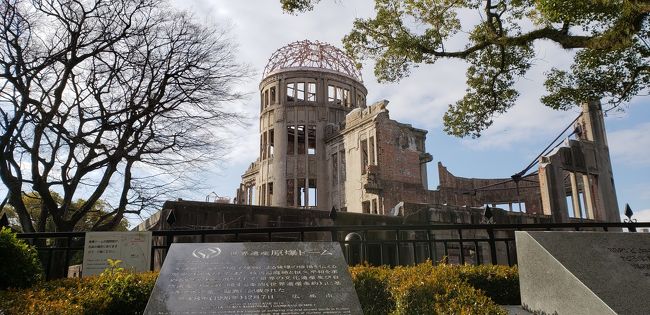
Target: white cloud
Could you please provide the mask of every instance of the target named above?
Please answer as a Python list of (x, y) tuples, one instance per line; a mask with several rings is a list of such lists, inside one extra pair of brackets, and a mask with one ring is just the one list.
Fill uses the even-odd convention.
[[(230, 140), (230, 151), (224, 156), (225, 160), (223, 167), (228, 168), (237, 166), (246, 165), (246, 167), (258, 157), (259, 153), (258, 146), (259, 148), (259, 129), (257, 123), (256, 125), (252, 125), (239, 130), (239, 134)], [(245, 168), (240, 171), (243, 173)]]
[(520, 92), (520, 96), (513, 107), (505, 114), (495, 117), (493, 125), (482, 133), (480, 139), (464, 140), (464, 144), (478, 150), (508, 149), (520, 144), (525, 144), (533, 141), (541, 143), (540, 150), (560, 133), (579, 114), (580, 109), (576, 107), (568, 111), (557, 111), (543, 105), (540, 99), (546, 92), (543, 86), (548, 71), (553, 67), (562, 68), (567, 68), (571, 63), (573, 53), (568, 52), (549, 42), (540, 42), (535, 44), (536, 57), (531, 68), (525, 76), (517, 81), (515, 88)]
[[(377, 83), (373, 77), (365, 83), (369, 91), (369, 103), (383, 99), (390, 100), (389, 107), (391, 118), (403, 122), (409, 123), (416, 127), (430, 130), (442, 127), (442, 117), (449, 104), (454, 102), (464, 94), (464, 70), (465, 66), (463, 62), (451, 61), (451, 62), (425, 66), (415, 69), (410, 76), (397, 83), (383, 84)], [(442, 76), (446, 80), (439, 80)]]
[(483, 132), (482, 136), (477, 139), (467, 139), (463, 140), (464, 144), (478, 150), (485, 150), (504, 149), (511, 148), (519, 144), (525, 144), (531, 142), (540, 142), (540, 150), (547, 144), (551, 142), (577, 115), (577, 111), (561, 112), (555, 111), (544, 106), (534, 101), (529, 102), (523, 101), (511, 109), (507, 114), (496, 118), (494, 124), (490, 128)]
[(615, 160), (633, 166), (650, 166), (650, 135), (648, 131), (650, 130), (650, 123), (643, 123), (631, 128), (616, 131), (608, 133), (608, 142), (611, 154)]

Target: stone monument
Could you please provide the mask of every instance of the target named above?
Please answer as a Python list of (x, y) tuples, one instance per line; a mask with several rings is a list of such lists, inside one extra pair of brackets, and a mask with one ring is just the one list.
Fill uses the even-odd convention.
[(363, 314), (339, 244), (334, 242), (279, 242), (275, 243), (175, 243), (171, 245), (145, 310), (144, 314), (169, 315), (192, 314), (235, 314), (239, 315), (256, 314)]
[(598, 232), (534, 232), (518, 231), (515, 233), (522, 305), (527, 310), (542, 314), (649, 314), (650, 308), (650, 233)]

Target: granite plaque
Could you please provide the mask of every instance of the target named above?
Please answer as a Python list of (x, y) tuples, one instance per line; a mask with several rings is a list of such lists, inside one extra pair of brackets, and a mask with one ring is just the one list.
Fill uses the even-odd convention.
[(518, 232), (516, 234), (516, 242), (522, 304), (527, 310), (544, 314), (648, 314), (650, 310), (650, 239), (650, 233), (588, 232)]
[(108, 266), (108, 259), (120, 260), (123, 262), (118, 266), (138, 272), (150, 271), (150, 267), (152, 236), (152, 232), (85, 232), (85, 241), (82, 274), (84, 277), (98, 274), (104, 271)]
[(144, 314), (166, 315), (235, 314), (239, 315), (258, 314), (363, 314), (339, 244), (334, 242), (280, 242), (276, 243), (176, 243), (171, 245), (145, 310)]

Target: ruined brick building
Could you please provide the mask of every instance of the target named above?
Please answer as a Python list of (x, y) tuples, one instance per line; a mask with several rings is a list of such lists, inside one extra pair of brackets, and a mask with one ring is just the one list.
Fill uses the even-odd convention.
[[(620, 219), (600, 102), (583, 103), (583, 112), (575, 121), (573, 128), (575, 139), (567, 139), (563, 145), (543, 154), (527, 169), (509, 178), (497, 179), (460, 178), (453, 175), (439, 162), (439, 188), (429, 190), (426, 163), (432, 162), (432, 156), (426, 152), (425, 143), (427, 131), (390, 119), (386, 99), (368, 106), (366, 99), (367, 91), (353, 62), (334, 46), (318, 42), (300, 41), (279, 49), (271, 57), (264, 71), (260, 86), (260, 142), (259, 157), (244, 173), (235, 200), (237, 204), (325, 210), (334, 208), (339, 211), (385, 215), (403, 214), (405, 204), (454, 206), (477, 209), (489, 205), (509, 211), (517, 210), (529, 216), (545, 216), (556, 222), (566, 222), (571, 218), (616, 222)], [(536, 170), (531, 167), (540, 164)]]

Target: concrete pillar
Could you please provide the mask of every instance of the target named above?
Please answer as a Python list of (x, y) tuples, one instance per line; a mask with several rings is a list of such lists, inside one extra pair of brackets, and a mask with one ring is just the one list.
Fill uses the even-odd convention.
[(584, 193), (585, 205), (587, 217), (589, 219), (595, 219), (594, 212), (595, 201), (593, 198), (593, 192), (590, 177), (587, 173), (582, 175), (583, 179)]
[(276, 110), (276, 117), (274, 125), (274, 156), (272, 165), (273, 187), (274, 190), (272, 202), (272, 206), (287, 207), (287, 202), (286, 197), (287, 193), (286, 180), (286, 174), (287, 166), (286, 162), (287, 142), (288, 135), (287, 130), (287, 126), (284, 114), (278, 116), (278, 112), (284, 113), (285, 107), (281, 107)]
[(574, 172), (570, 172), (570, 176), (572, 195), (572, 205), (575, 219), (576, 218), (580, 218), (582, 217), (581, 212), (581, 208), (579, 200), (579, 192), (577, 182), (576, 175)]
[[(542, 157), (539, 170), (540, 187), (544, 213), (546, 215), (552, 215), (553, 221), (557, 223), (568, 222), (568, 210), (566, 202), (566, 193), (564, 183), (564, 176), (562, 167), (561, 154), (553, 154), (547, 157)], [(560, 148), (560, 150), (567, 149), (565, 148)]]
[[(598, 172), (597, 180), (591, 182), (595, 185), (592, 197), (597, 198), (598, 202), (593, 204), (600, 209), (595, 209), (596, 219), (609, 222), (620, 222), (620, 216), (616, 192), (613, 178), (613, 174), (608, 146), (603, 114), (600, 102), (599, 100), (586, 102), (582, 104), (582, 115), (579, 122), (582, 127), (582, 131), (580, 138), (584, 140), (593, 141), (596, 154), (596, 160)], [(591, 200), (596, 201), (596, 199)]]
[(326, 146), (324, 139), (325, 131), (329, 114), (326, 109), (326, 116), (324, 120), (318, 119), (316, 126), (316, 171), (317, 179), (316, 183), (317, 191), (317, 209), (322, 210), (327, 210), (330, 203), (328, 200), (330, 183), (330, 179), (328, 175), (328, 168)]

